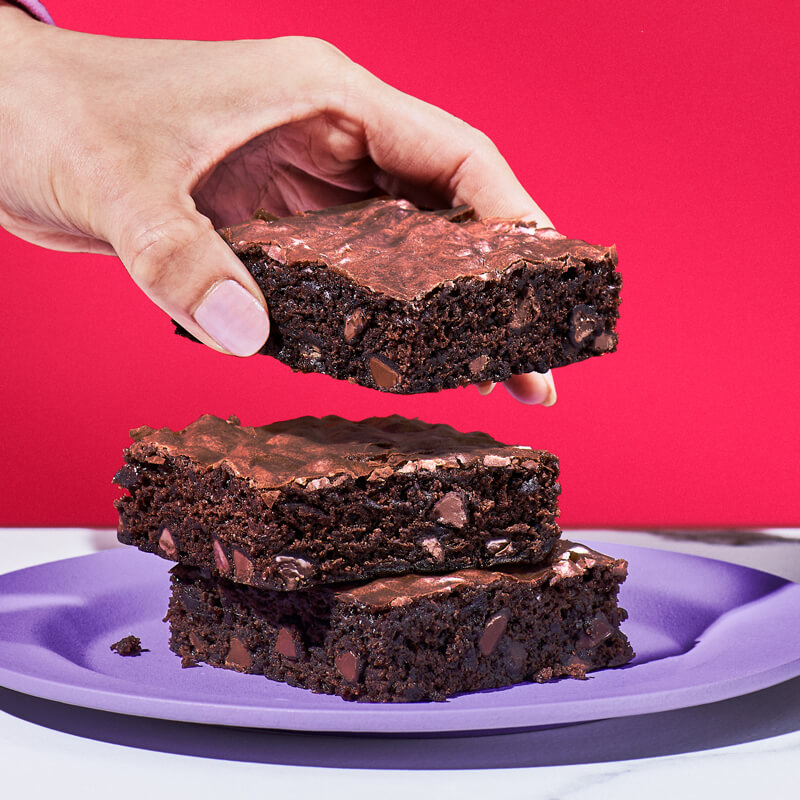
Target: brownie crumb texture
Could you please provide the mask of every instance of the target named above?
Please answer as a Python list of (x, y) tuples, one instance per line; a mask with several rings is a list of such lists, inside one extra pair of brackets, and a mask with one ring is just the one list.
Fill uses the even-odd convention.
[[(513, 374), (550, 369), (616, 351), (620, 285), (616, 249), (568, 239), (552, 229), (537, 229), (514, 220), (478, 219), (468, 207), (437, 212), (419, 210), (405, 200), (380, 198), (279, 219), (265, 214), (219, 232), (253, 276), (265, 296), (270, 313), (271, 334), (260, 352), (276, 358), (297, 371), (318, 372), (385, 392), (402, 393), (432, 392), (482, 381), (503, 381)], [(176, 324), (178, 334), (194, 338)]]
[(144, 652), (149, 652), (142, 648), (140, 638), (134, 635), (129, 635), (111, 645), (109, 649), (122, 656), (137, 656)]

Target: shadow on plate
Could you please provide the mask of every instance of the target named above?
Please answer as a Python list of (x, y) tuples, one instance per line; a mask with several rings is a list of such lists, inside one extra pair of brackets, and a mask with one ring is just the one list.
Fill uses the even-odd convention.
[(192, 724), (110, 713), (49, 701), (0, 688), (0, 711), (45, 727), (78, 736), (125, 746), (189, 756), (281, 765), (371, 769), (456, 769), (509, 768), (597, 763), (680, 754), (750, 742), (800, 730), (800, 677), (742, 697), (692, 708), (547, 728), (482, 735), (432, 736), (390, 736), (311, 734)]

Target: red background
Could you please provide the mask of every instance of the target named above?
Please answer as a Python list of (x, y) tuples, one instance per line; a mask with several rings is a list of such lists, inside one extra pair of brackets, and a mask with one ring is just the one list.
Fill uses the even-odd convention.
[(526, 186), (564, 234), (618, 247), (624, 281), (619, 353), (556, 371), (560, 399), (552, 410), (518, 405), (501, 389), (485, 400), (471, 388), (412, 398), (381, 394), (321, 376), (297, 375), (270, 359), (233, 360), (177, 338), (164, 315), (144, 298), (116, 259), (42, 251), (0, 231), (3, 286), (2, 341), (0, 524), (115, 524), (111, 483), (131, 426), (183, 426), (202, 413), (237, 414), (249, 425), (305, 414), (337, 413), (353, 418), (394, 412), (488, 432), (503, 440), (552, 450), (561, 457), (564, 525), (770, 525), (799, 523), (798, 478), (800, 384), (798, 350), (800, 281), (796, 254), (798, 155), (798, 16), (793, 3), (679, 3), (291, 2), (51, 2), (49, 8), (63, 27), (116, 35), (187, 38), (235, 38), (301, 34), (325, 37), (386, 81), (449, 110), (491, 135)]

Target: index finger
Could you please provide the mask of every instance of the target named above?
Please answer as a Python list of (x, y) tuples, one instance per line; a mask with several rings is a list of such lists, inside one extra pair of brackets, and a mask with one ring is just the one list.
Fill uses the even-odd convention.
[(375, 82), (372, 90), (363, 94), (362, 124), (368, 151), (372, 159), (381, 169), (405, 183), (427, 188), (447, 197), (453, 205), (467, 204), (474, 208), (479, 217), (495, 217), (535, 222), (538, 227), (553, 227), (548, 217), (519, 182), (505, 159), (489, 137), (463, 121), (437, 107), (399, 91), (369, 75)]

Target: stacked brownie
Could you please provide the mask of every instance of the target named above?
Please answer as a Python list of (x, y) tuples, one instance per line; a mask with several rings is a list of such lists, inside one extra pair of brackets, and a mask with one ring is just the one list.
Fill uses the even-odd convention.
[(206, 415), (182, 430), (137, 428), (115, 481), (129, 492), (117, 502), (120, 540), (174, 561), (170, 607), (171, 646), (187, 664), (201, 661), (352, 699), (383, 701), (440, 700), (455, 693), (561, 676), (583, 677), (588, 670), (623, 663), (633, 655), (619, 625), (626, 613), (616, 605), (616, 592), (626, 573), (626, 563), (558, 538), (558, 462), (550, 453), (504, 445), (481, 433), (466, 433), (397, 416), (352, 422), (338, 417), (302, 418), (254, 428)]
[[(456, 693), (566, 676), (583, 678), (588, 670), (625, 663), (633, 653), (618, 624), (627, 616), (615, 601), (627, 564), (558, 537), (558, 462), (552, 454), (503, 444), (482, 433), (469, 433), (394, 416), (353, 422), (336, 417), (302, 418), (256, 428), (206, 415), (182, 430), (138, 428), (115, 481), (129, 492), (119, 502), (119, 540), (174, 561), (170, 607), (171, 647), (187, 664), (201, 661), (352, 699), (380, 701), (440, 700)], [(478, 220), (468, 207), (435, 212), (419, 210), (406, 201), (382, 198), (282, 219), (261, 212), (251, 221), (219, 231), (259, 284), (270, 310), (271, 334), (262, 351), (301, 371), (316, 371), (390, 393), (429, 392), (564, 365), (615, 350), (620, 284), (615, 249), (595, 246), (512, 220)]]

